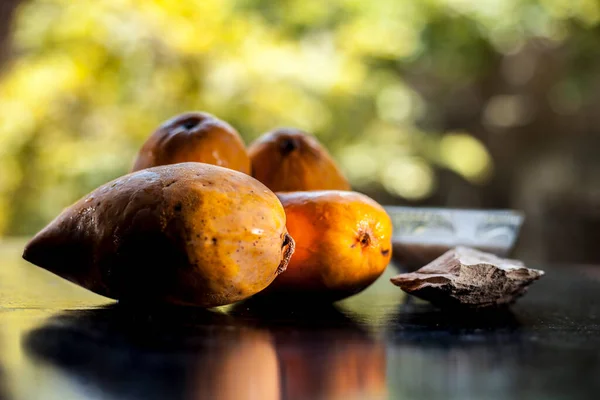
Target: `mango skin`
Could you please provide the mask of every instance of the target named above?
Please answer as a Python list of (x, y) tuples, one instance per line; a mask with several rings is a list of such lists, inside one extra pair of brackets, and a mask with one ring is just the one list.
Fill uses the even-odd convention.
[(302, 131), (292, 128), (280, 128), (263, 135), (249, 146), (248, 151), (252, 165), (252, 175), (275, 192), (323, 190), (350, 190), (350, 185), (326, 149), (320, 144), (316, 138)]
[(163, 302), (211, 307), (229, 304), (248, 297), (267, 287), (277, 275), (285, 269), (293, 248), (293, 241), (287, 233), (285, 213), (277, 197), (257, 180), (237, 171), (201, 163), (182, 163), (147, 169), (121, 177), (98, 188), (68, 208), (30, 241), (26, 247), (23, 256), (28, 261), (99, 294), (116, 299), (134, 302), (142, 301)]
[(201, 162), (233, 169), (250, 175), (250, 160), (244, 143), (238, 132), (229, 124), (208, 113), (202, 112), (187, 112), (174, 117), (163, 123), (145, 142), (139, 152), (132, 168), (132, 172), (151, 167), (186, 162)]
[(283, 294), (297, 296), (302, 296), (308, 300), (326, 300), (335, 301), (356, 294), (374, 282), (384, 271), (390, 261), (392, 250), (392, 224), (390, 218), (381, 205), (365, 195), (356, 192), (331, 190), (327, 191), (295, 192), (277, 193), (286, 213), (288, 230), (295, 240), (295, 249), (285, 273), (277, 277), (271, 286), (267, 289), (266, 294)]

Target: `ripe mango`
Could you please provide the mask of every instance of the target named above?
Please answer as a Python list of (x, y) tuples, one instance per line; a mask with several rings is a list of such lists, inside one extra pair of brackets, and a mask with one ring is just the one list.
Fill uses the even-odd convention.
[(252, 175), (272, 190), (276, 192), (322, 190), (349, 190), (350, 186), (333, 159), (315, 137), (296, 129), (290, 128), (281, 128), (265, 134), (250, 145), (248, 151), (252, 165)]
[(157, 301), (210, 307), (228, 304), (248, 297), (264, 289), (285, 268), (295, 245), (287, 231), (285, 213), (277, 197), (261, 183), (248, 175), (221, 167), (200, 163), (181, 163), (142, 170), (119, 178), (98, 188), (68, 208), (29, 242), (22, 256), (28, 261), (97, 293), (115, 299), (130, 301)]
[(288, 232), (294, 237), (296, 248), (285, 273), (277, 277), (266, 293), (275, 293), (300, 294), (319, 299), (338, 300), (361, 291), (375, 281), (383, 272), (390, 261), (391, 251), (392, 222), (389, 216), (379, 204), (363, 194), (347, 191), (314, 191), (310, 192), (290, 192), (277, 194), (286, 211)]
[(232, 126), (210, 114), (202, 112), (189, 112), (173, 117), (164, 123), (149, 137), (140, 149), (131, 172), (151, 167), (186, 162), (201, 162), (216, 165), (250, 174), (250, 160), (243, 141), (239, 134)]

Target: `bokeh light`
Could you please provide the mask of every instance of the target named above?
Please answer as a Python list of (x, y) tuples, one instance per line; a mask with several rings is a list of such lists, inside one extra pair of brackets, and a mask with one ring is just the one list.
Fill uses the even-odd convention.
[(446, 166), (474, 183), (482, 183), (490, 177), (492, 170), (492, 161), (489, 154), (481, 142), (469, 134), (457, 132), (458, 133), (449, 133), (442, 138), (440, 144), (440, 158)]
[(415, 200), (421, 199), (431, 193), (435, 184), (434, 175), (432, 169), (424, 160), (417, 158), (399, 158), (389, 163), (383, 170), (381, 178), (384, 185), (387, 190), (394, 194), (408, 199)]

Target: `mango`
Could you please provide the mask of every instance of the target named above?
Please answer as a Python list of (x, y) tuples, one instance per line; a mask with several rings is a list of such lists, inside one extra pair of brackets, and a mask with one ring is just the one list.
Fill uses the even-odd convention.
[(210, 114), (202, 112), (189, 112), (174, 117), (163, 123), (147, 140), (140, 149), (131, 172), (151, 167), (186, 162), (201, 162), (233, 169), (250, 175), (250, 160), (243, 141), (239, 134), (232, 126)]
[(286, 211), (288, 231), (295, 239), (295, 251), (284, 274), (278, 276), (265, 293), (282, 293), (335, 301), (356, 294), (374, 282), (384, 271), (390, 260), (392, 249), (392, 225), (390, 217), (378, 203), (363, 194), (347, 191), (314, 191), (310, 192), (290, 192), (277, 194)]
[(296, 129), (290, 128), (280, 128), (266, 134), (259, 138), (249, 146), (248, 151), (252, 165), (252, 175), (272, 190), (276, 192), (322, 190), (350, 190), (350, 185), (328, 152), (318, 141), (315, 137)]
[(294, 241), (287, 232), (285, 212), (277, 197), (261, 183), (246, 174), (220, 167), (201, 163), (181, 163), (142, 170), (119, 178), (98, 188), (68, 208), (30, 241), (26, 247), (23, 256), (28, 261), (99, 294), (115, 299), (133, 302), (142, 301), (163, 302), (211, 307), (227, 304), (246, 298), (264, 289), (285, 269), (294, 248)]

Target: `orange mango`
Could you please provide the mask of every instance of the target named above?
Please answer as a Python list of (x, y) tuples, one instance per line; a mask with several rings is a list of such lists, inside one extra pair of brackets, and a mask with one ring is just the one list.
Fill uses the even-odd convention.
[(68, 208), (29, 242), (23, 256), (26, 260), (97, 293), (111, 298), (129, 301), (154, 301), (210, 307), (228, 304), (248, 297), (264, 289), (284, 270), (295, 246), (286, 229), (286, 217), (282, 206), (277, 197), (261, 183), (248, 175), (229, 169), (201, 163), (181, 163), (142, 170), (119, 178), (98, 188)]
[(290, 128), (281, 128), (265, 134), (250, 145), (248, 151), (251, 159), (253, 176), (275, 192), (294, 191), (327, 190), (350, 190), (350, 185), (336, 164), (334, 160), (316, 138), (299, 130)]
[(290, 192), (277, 194), (286, 212), (288, 230), (294, 239), (296, 246), (286, 272), (278, 277), (266, 292), (301, 293), (333, 300), (337, 300), (354, 294), (366, 288), (382, 274), (390, 260), (392, 249), (391, 239), (392, 233), (392, 226), (390, 218), (382, 207), (375, 201), (360, 193), (345, 191), (314, 191), (310, 192)]
[(200, 162), (224, 167), (250, 174), (250, 160), (243, 141), (239, 134), (232, 126), (210, 114), (202, 112), (189, 112), (174, 117), (165, 122), (153, 133), (143, 145), (138, 154), (131, 171), (135, 171), (156, 166), (188, 162)]

